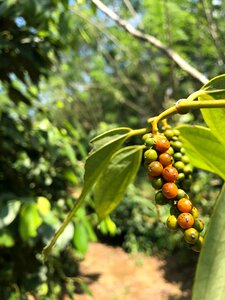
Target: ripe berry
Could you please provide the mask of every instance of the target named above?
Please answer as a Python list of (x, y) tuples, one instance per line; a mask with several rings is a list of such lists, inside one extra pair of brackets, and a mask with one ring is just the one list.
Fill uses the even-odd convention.
[(155, 145), (155, 149), (160, 152), (166, 152), (170, 147), (170, 143), (166, 137), (159, 137), (156, 141)]
[(164, 196), (168, 199), (172, 199), (176, 197), (178, 192), (178, 189), (176, 184), (171, 182), (167, 182), (169, 183), (165, 183), (162, 188), (162, 192)]
[(161, 189), (164, 183), (163, 179), (160, 177), (156, 178), (154, 178), (151, 183), (152, 183), (152, 187), (156, 189)]
[(168, 199), (165, 198), (162, 192), (163, 191), (158, 191), (155, 195), (155, 200), (156, 204), (161, 205), (169, 204), (168, 203)]
[(162, 175), (165, 181), (170, 182), (175, 182), (178, 176), (178, 174), (177, 169), (171, 166), (168, 166), (164, 168), (162, 172)]
[(163, 167), (161, 163), (157, 161), (154, 161), (150, 163), (148, 167), (148, 176), (152, 177), (156, 177), (160, 175), (162, 173), (163, 169)]
[(159, 161), (164, 167), (169, 165), (171, 164), (173, 160), (171, 155), (165, 152), (165, 153), (160, 154), (159, 157)]
[(190, 244), (194, 244), (198, 241), (199, 237), (199, 232), (194, 228), (190, 228), (184, 231), (184, 238), (186, 242)]
[(170, 215), (167, 219), (166, 223), (167, 227), (168, 228), (174, 230), (178, 228), (177, 219), (178, 218), (174, 215)]
[(144, 156), (146, 162), (149, 163), (154, 161), (157, 160), (158, 156), (157, 152), (153, 149), (148, 149), (150, 150), (145, 151)]
[(187, 213), (191, 212), (193, 206), (191, 201), (189, 199), (185, 198), (181, 198), (178, 202), (177, 204), (177, 208), (178, 208), (180, 212)]
[(178, 217), (178, 224), (181, 228), (186, 229), (192, 227), (194, 223), (194, 219), (193, 216), (189, 213), (181, 213)]

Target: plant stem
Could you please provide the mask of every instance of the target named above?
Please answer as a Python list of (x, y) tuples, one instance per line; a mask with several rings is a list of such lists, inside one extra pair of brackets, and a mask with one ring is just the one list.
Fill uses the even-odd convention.
[(157, 125), (159, 121), (166, 118), (171, 115), (178, 113), (179, 114), (183, 114), (187, 113), (192, 110), (196, 109), (215, 108), (225, 108), (225, 99), (213, 100), (191, 101), (194, 99), (182, 99), (178, 101), (177, 101), (175, 105), (161, 113), (157, 117), (148, 119), (148, 123), (152, 123), (152, 132), (153, 134), (157, 134), (158, 130), (158, 126)]
[(72, 219), (75, 213), (81, 205), (85, 199), (86, 193), (81, 193), (81, 194), (77, 200), (74, 204), (72, 208), (64, 220), (62, 224), (59, 228), (55, 233), (51, 240), (50, 240), (49, 244), (46, 245), (43, 250), (42, 253), (44, 255), (44, 259), (48, 258), (47, 257), (47, 256), (55, 244), (60, 235), (61, 235), (68, 224)]
[(221, 99), (219, 100), (207, 100), (190, 102), (186, 100), (182, 100), (177, 102), (176, 104), (177, 112), (181, 114), (185, 113), (191, 110), (197, 109), (212, 108), (225, 108), (225, 99)]

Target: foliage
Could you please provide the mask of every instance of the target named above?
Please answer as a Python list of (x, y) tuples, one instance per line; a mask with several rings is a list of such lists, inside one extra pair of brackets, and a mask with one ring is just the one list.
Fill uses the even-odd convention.
[[(46, 265), (42, 264), (39, 254), (42, 248), (49, 240), (68, 210), (73, 208), (74, 199), (81, 199), (80, 205), (95, 185), (94, 199), (99, 216), (105, 217), (102, 200), (102, 188), (105, 184), (101, 173), (108, 175), (109, 169), (116, 173), (118, 169), (113, 163), (121, 160), (121, 154), (132, 149), (137, 156), (131, 154), (122, 165), (121, 174), (130, 173), (124, 185), (117, 201), (113, 200), (113, 191), (109, 188), (107, 202), (113, 202), (114, 209), (125, 194), (128, 183), (134, 179), (140, 159), (140, 139), (134, 135), (144, 133), (127, 128), (117, 137), (107, 136), (106, 140), (93, 141), (96, 152), (92, 152), (86, 163), (85, 184), (85, 192), (78, 198), (80, 189), (80, 179), (83, 174), (83, 159), (86, 155), (88, 146), (87, 141), (102, 122), (124, 126), (139, 127), (144, 126), (147, 118), (157, 115), (164, 107), (168, 107), (173, 99), (179, 99), (199, 88), (199, 83), (189, 77), (157, 49), (139, 42), (118, 27), (114, 22), (109, 22), (89, 1), (71, 1), (1, 0), (0, 5), (0, 81), (0, 109), (1, 117), (0, 140), (0, 174), (1, 200), (0, 223), (1, 281), (2, 297), (9, 299), (11, 292), (24, 298), (27, 291), (39, 291), (38, 297), (45, 299), (51, 295), (54, 300), (64, 286), (72, 292), (74, 288), (74, 277), (77, 271), (74, 261), (74, 248), (79, 256), (87, 250), (87, 241), (96, 239), (91, 224), (93, 216), (86, 216), (86, 209), (80, 208), (62, 236)], [(176, 1), (131, 1), (135, 14), (131, 15), (124, 2), (115, 1), (105, 1), (136, 27), (161, 39), (165, 44), (178, 52), (209, 77), (221, 73), (225, 61), (223, 51), (225, 42), (223, 33), (224, 23), (223, 13), (224, 1), (214, 1), (209, 4), (217, 35), (216, 41), (212, 36), (204, 7), (200, 1), (187, 1), (181, 4)], [(224, 147), (223, 131), (224, 111), (220, 109), (211, 114), (204, 110), (203, 115), (211, 131), (197, 127), (180, 127), (183, 140), (189, 150), (193, 164), (214, 172), (224, 178), (223, 161), (217, 160)], [(134, 231), (131, 226), (130, 239), (134, 239), (133, 232), (144, 232), (145, 237), (144, 220), (139, 219), (143, 211), (151, 218), (153, 212), (148, 210), (150, 204), (145, 201), (137, 200), (135, 193), (131, 193), (130, 200), (122, 203), (121, 216), (127, 209), (133, 217), (133, 207), (139, 206), (138, 212), (134, 214)], [(152, 232), (153, 224), (148, 228), (156, 239), (158, 244), (165, 242), (163, 225), (159, 223), (156, 231)], [(224, 79), (221, 77), (209, 82), (205, 89), (217, 90), (219, 86), (224, 88)], [(129, 250), (144, 248), (145, 238), (139, 242), (125, 245)], [(207, 144), (213, 153), (213, 166), (207, 151), (201, 148), (202, 143)], [(202, 140), (200, 146), (196, 139), (190, 140), (200, 132)], [(202, 201), (202, 209), (209, 213), (209, 205)], [(213, 98), (221, 99), (221, 93), (214, 93)], [(137, 159), (137, 165), (132, 164), (132, 158)], [(133, 167), (133, 172), (129, 172), (129, 166)], [(70, 240), (70, 246), (64, 250)], [(118, 213), (116, 219), (120, 222)]]

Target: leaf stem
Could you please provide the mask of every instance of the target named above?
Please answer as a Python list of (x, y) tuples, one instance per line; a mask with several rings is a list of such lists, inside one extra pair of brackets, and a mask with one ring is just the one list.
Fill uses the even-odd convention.
[(130, 138), (132, 136), (144, 134), (147, 132), (147, 128), (140, 128), (142, 129), (137, 129), (131, 130), (129, 134), (128, 133), (128, 138)]
[(55, 244), (60, 235), (61, 235), (66, 227), (72, 219), (75, 213), (82, 204), (85, 198), (86, 194), (87, 193), (81, 193), (81, 194), (66, 217), (63, 222), (50, 241), (43, 249), (42, 253), (44, 256), (44, 260), (46, 259), (49, 253)]

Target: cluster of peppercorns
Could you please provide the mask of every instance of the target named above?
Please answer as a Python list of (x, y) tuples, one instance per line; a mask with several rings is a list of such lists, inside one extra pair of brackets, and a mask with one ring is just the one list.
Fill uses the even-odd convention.
[(153, 135), (150, 133), (144, 134), (143, 139), (147, 149), (144, 153), (145, 165), (148, 170), (148, 176), (153, 186), (157, 191), (155, 195), (155, 202), (160, 205), (171, 204), (170, 215), (167, 220), (167, 227), (172, 230), (181, 229), (184, 235), (184, 239), (189, 246), (196, 252), (200, 252), (203, 242), (203, 238), (199, 233), (205, 228), (202, 220), (198, 218), (198, 212), (197, 208), (193, 206), (192, 202), (187, 194), (190, 189), (192, 178), (192, 167), (189, 162), (189, 158), (185, 153), (182, 143), (179, 138), (179, 130), (167, 128), (162, 134)]

